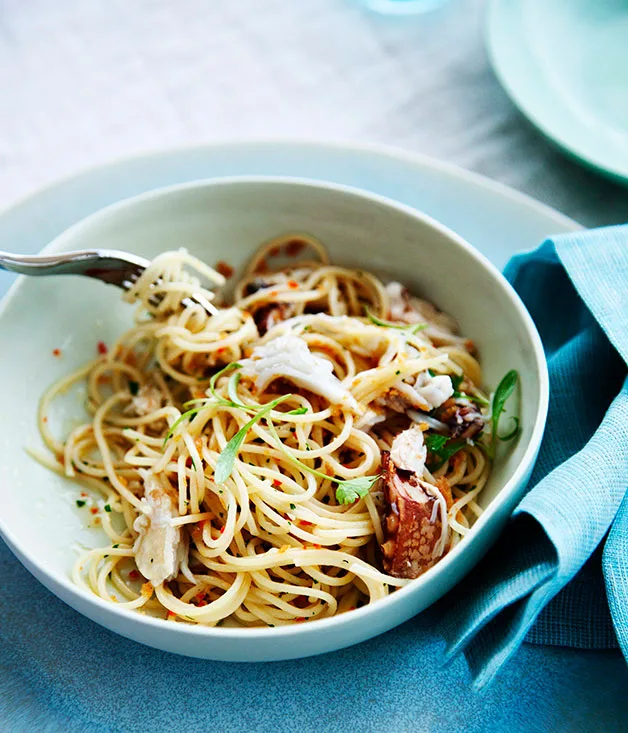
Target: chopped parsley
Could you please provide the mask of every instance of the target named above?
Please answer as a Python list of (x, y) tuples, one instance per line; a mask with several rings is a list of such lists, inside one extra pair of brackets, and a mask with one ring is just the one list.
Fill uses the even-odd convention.
[(427, 450), (433, 453), (438, 452), (446, 444), (448, 439), (447, 436), (436, 434), (425, 434), (424, 440)]
[(104, 505), (104, 510), (108, 513), (109, 513), (113, 510), (112, 509), (109, 503)]
[(430, 459), (428, 462), (429, 469), (433, 471), (438, 470), (447, 461), (463, 448), (467, 444), (466, 440), (454, 440), (442, 435), (430, 434), (425, 436), (425, 443), (430, 455)]
[(85, 506), (86, 505), (86, 501), (84, 500), (79, 500), (81, 499), (77, 500), (76, 499), (76, 503), (77, 507), (81, 508)]
[(369, 476), (359, 477), (351, 480), (337, 481), (338, 485), (336, 492), (337, 501), (342, 504), (348, 504), (366, 496), (374, 483), (379, 479), (379, 475)]
[(139, 383), (135, 381), (129, 381), (129, 390), (133, 396), (137, 396), (139, 389)]

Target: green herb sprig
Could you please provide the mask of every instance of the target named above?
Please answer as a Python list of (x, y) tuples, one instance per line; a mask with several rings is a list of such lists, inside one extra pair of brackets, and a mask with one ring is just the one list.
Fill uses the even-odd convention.
[[(220, 376), (231, 370), (240, 369), (242, 365), (237, 362), (232, 362), (213, 375), (210, 380), (209, 389), (212, 397), (195, 399), (185, 402), (183, 407), (191, 407), (179, 417), (170, 428), (164, 440), (164, 446), (173, 435), (180, 424), (187, 420), (191, 420), (202, 410), (213, 405), (240, 409), (254, 415), (269, 406), (256, 403), (246, 405), (233, 399), (240, 375), (234, 374), (229, 386), (230, 399), (222, 398), (216, 391), (216, 383)], [(308, 413), (307, 407), (300, 407), (285, 414), (290, 415), (299, 415)], [(291, 394), (282, 397), (280, 401), (292, 396)]]
[(429, 324), (414, 324), (406, 325), (394, 323), (380, 318), (376, 316), (367, 308), (365, 310), (367, 316), (371, 322), (380, 327), (392, 328), (411, 333), (413, 335), (427, 328)]
[[(370, 476), (358, 477), (354, 479), (344, 479), (332, 478), (337, 485), (336, 494), (337, 501), (342, 504), (352, 503), (358, 499), (366, 496), (373, 485), (380, 477), (379, 474)], [(295, 465), (311, 474), (324, 479), (331, 479), (331, 477), (324, 473), (308, 466), (293, 455), (284, 445), (278, 435), (272, 422), (268, 421), (269, 428), (279, 450)]]
[(519, 381), (519, 376), (517, 370), (510, 370), (501, 380), (492, 398), (492, 411), (491, 420), (492, 424), (490, 445), (488, 450), (491, 458), (493, 458), (495, 454), (498, 441), (509, 441), (514, 439), (520, 433), (520, 422), (518, 416), (513, 416), (514, 427), (510, 432), (504, 435), (499, 435), (498, 428), (500, 419), (504, 411), (506, 403), (513, 393)]
[(232, 472), (238, 452), (248, 432), (253, 426), (258, 421), (269, 414), (277, 405), (293, 395), (285, 395), (265, 405), (254, 415), (252, 419), (243, 426), (228, 442), (221, 452), (215, 467), (214, 474), (214, 479), (217, 484), (222, 484), (228, 479)]
[[(464, 379), (464, 373), (459, 375), (449, 375), (452, 383), (453, 391), (453, 397), (467, 399), (483, 406), (489, 406), (490, 402), (480, 395), (475, 395), (460, 391), (460, 387)], [(433, 372), (431, 376), (434, 376)]]

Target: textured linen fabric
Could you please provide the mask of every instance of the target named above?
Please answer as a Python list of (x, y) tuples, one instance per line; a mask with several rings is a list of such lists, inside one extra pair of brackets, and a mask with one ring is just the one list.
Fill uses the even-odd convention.
[[(547, 241), (535, 252), (514, 257), (505, 271), (534, 318), (545, 347), (550, 375), (550, 405), (546, 431), (529, 486), (533, 487), (515, 510), (509, 527), (480, 564), (445, 601), (450, 608), (443, 624), (450, 657), (463, 650), (479, 688), (491, 680), (530, 632), (531, 641), (585, 648), (614, 647), (616, 635), (625, 653), (628, 648), (628, 620), (625, 609), (628, 587), (628, 510), (626, 506), (613, 523), (628, 487), (628, 381), (625, 374), (628, 355), (628, 226), (566, 235)], [(612, 524), (603, 560), (612, 624), (605, 596), (598, 548)]]

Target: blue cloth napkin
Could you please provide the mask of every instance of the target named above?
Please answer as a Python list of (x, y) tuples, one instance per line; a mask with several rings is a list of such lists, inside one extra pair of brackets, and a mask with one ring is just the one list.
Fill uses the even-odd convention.
[(534, 318), (546, 351), (550, 377), (550, 405), (546, 431), (528, 491), (498, 542), (468, 577), (445, 599), (442, 629), (448, 645), (448, 658), (464, 651), (477, 688), (488, 684), (524, 641), (585, 648), (620, 647), (628, 659), (628, 385), (626, 363), (628, 359), (628, 225), (566, 235), (547, 240), (534, 252), (513, 257), (504, 271)]

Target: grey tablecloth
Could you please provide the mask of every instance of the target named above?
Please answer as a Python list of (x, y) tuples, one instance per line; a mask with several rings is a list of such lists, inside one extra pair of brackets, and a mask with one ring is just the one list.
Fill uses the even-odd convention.
[(42, 185), (89, 165), (139, 151), (237, 136), (310, 136), (386, 142), (433, 155), (496, 178), (533, 195), (589, 226), (628, 220), (628, 192), (569, 161), (542, 138), (514, 108), (492, 74), (482, 42), (484, 0), (451, 0), (440, 10), (423, 16), (385, 17), (366, 11), (357, 0), (5, 0), (0, 3), (0, 206), (6, 205)]

